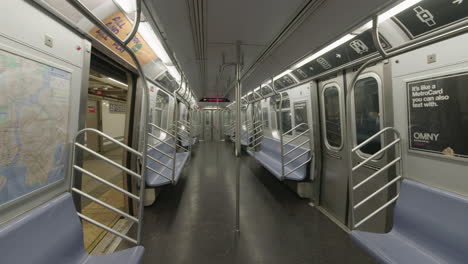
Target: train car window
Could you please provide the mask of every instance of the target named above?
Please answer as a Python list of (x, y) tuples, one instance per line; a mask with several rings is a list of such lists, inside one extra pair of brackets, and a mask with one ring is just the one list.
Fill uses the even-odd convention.
[(209, 126), (211, 122), (211, 113), (210, 111), (206, 111), (205, 114), (205, 124)]
[(326, 141), (328, 145), (334, 148), (341, 148), (342, 144), (342, 140), (341, 107), (339, 90), (337, 86), (330, 86), (325, 89), (323, 93), (324, 105), (325, 125), (326, 137)]
[[(297, 126), (303, 123), (308, 124), (308, 112), (307, 105), (304, 101), (299, 103), (295, 103), (294, 106), (294, 125)], [(302, 126), (298, 127), (295, 131), (297, 135), (306, 131), (308, 127), (309, 126)]]
[(270, 127), (269, 126), (268, 109), (267, 107), (263, 107), (262, 110), (263, 127), (266, 128)]
[[(380, 108), (380, 88), (377, 79), (373, 77), (368, 77), (357, 81), (354, 92), (354, 105), (355, 131), (356, 143), (359, 144), (363, 142), (378, 132), (381, 128), (380, 115), (381, 117)], [(372, 155), (381, 149), (381, 138), (379, 136), (360, 150), (363, 153)]]
[[(281, 110), (282, 118), (282, 127), (283, 133), (292, 129), (291, 115), (291, 111), (289, 110), (283, 110), (282, 112)], [(288, 135), (292, 135), (292, 131), (288, 133)]]
[(283, 108), (281, 109), (290, 108), (290, 101), (289, 97), (287, 93), (282, 93), (283, 98), (282, 98), (283, 100), (281, 101), (279, 96), (276, 97), (277, 109)]
[(265, 86), (261, 88), (261, 92), (263, 96), (265, 96), (271, 94), (273, 92), (271, 88), (269, 86)]
[[(283, 132), (288, 131), (292, 128), (290, 104), (290, 100), (288, 95), (286, 92), (282, 93), (282, 101), (279, 95), (276, 98), (276, 109), (278, 110), (276, 114), (276, 119), (279, 123), (281, 119), (281, 123)], [(291, 135), (293, 133), (291, 132), (287, 134)], [(281, 113), (281, 117), (280, 119), (280, 115)]]
[(274, 98), (275, 97), (271, 97), (267, 100), (269, 100), (270, 118), (271, 118), (270, 123), (271, 124), (270, 128), (273, 129), (277, 129), (276, 113), (275, 110), (276, 104)]
[(167, 129), (167, 120), (169, 104), (169, 95), (168, 95), (160, 90), (157, 93), (156, 99), (155, 112), (154, 120), (155, 124), (159, 126), (164, 129)]

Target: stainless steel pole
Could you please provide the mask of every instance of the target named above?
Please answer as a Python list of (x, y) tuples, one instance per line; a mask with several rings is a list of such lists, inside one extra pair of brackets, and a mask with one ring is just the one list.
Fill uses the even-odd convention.
[(242, 122), (241, 117), (241, 93), (240, 72), (240, 64), (236, 64), (236, 88), (235, 92), (236, 98), (236, 128), (235, 153), (236, 157), (240, 157), (241, 151), (241, 122)]
[(236, 140), (235, 144), (237, 161), (236, 163), (237, 167), (236, 184), (236, 219), (235, 232), (240, 233), (240, 164), (239, 160), (241, 155), (241, 115), (241, 75), (241, 42), (239, 41), (236, 43), (237, 47), (237, 54), (236, 77), (236, 111), (237, 115), (236, 132)]

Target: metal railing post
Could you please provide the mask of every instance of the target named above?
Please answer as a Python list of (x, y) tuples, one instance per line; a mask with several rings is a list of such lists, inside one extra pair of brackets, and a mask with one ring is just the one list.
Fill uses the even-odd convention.
[(174, 91), (174, 99), (173, 120), (173, 124), (175, 125), (173, 133), (174, 137), (173, 136), (174, 144), (173, 162), (173, 166), (174, 170), (172, 172), (171, 183), (175, 185), (175, 177), (176, 157), (177, 152), (178, 128), (178, 122), (177, 124), (178, 118), (178, 93), (182, 88), (184, 80), (182, 76), (179, 88)]

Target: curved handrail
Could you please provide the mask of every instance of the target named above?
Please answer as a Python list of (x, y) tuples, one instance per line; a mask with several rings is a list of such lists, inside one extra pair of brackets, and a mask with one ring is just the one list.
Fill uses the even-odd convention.
[(283, 132), (283, 136), (286, 135), (291, 132), (302, 126), (304, 126), (304, 125), (308, 127), (306, 128), (309, 128), (308, 124), (304, 123), (302, 123), (298, 125), (284, 133)]
[(74, 142), (76, 142), (78, 137), (79, 136), (84, 133), (87, 132), (93, 132), (103, 137), (125, 149), (130, 152), (140, 157), (142, 157), (143, 154), (132, 148), (122, 143), (110, 136), (96, 129), (92, 128), (86, 128), (77, 132), (77, 133), (74, 138)]
[(395, 133), (398, 138), (400, 138), (400, 134), (399, 131), (398, 131), (392, 127), (386, 127), (375, 134), (357, 146), (352, 149), (352, 152), (355, 152), (365, 146), (369, 143), (373, 141), (373, 140), (387, 131), (391, 130), (392, 131)]

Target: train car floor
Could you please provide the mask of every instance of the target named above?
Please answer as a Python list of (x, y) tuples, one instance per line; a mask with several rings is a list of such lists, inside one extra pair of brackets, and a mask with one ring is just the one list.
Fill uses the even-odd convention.
[[(154, 205), (145, 208), (143, 236), (143, 243), (145, 250), (144, 264), (194, 264), (198, 263), (237, 264), (267, 264), (356, 263), (363, 264), (376, 262), (353, 243), (347, 234), (316, 209), (309, 206), (307, 200), (301, 199), (245, 153), (239, 160), (235, 158), (232, 144), (225, 142), (202, 142), (194, 149), (193, 158), (185, 169), (178, 185), (163, 189)], [(234, 232), (236, 199), (236, 173), (240, 173), (240, 188), (241, 192), (240, 207), (240, 233)]]

